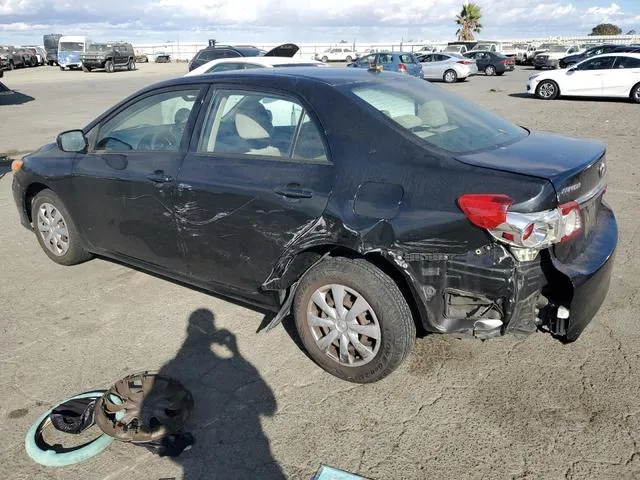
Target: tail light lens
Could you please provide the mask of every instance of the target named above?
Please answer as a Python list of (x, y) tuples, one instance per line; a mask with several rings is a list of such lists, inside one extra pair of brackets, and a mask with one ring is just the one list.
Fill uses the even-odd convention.
[(476, 226), (490, 230), (498, 227), (506, 221), (507, 212), (509, 207), (514, 201), (506, 195), (498, 194), (468, 194), (459, 197), (458, 202), (459, 206), (467, 218)]
[(527, 213), (512, 212), (508, 210), (514, 201), (504, 194), (466, 194), (458, 198), (458, 205), (469, 221), (478, 227), (486, 229), (494, 238), (503, 243), (516, 247), (540, 250), (548, 247), (556, 243), (564, 242), (576, 237), (582, 232), (584, 223), (580, 205), (575, 201), (564, 204), (555, 209), (541, 212)]
[(467, 65), (471, 64), (472, 62), (468, 60), (460, 60), (455, 63), (457, 63)]
[(407, 73), (407, 68), (405, 64), (401, 63), (400, 63), (398, 67), (398, 71), (400, 72)]

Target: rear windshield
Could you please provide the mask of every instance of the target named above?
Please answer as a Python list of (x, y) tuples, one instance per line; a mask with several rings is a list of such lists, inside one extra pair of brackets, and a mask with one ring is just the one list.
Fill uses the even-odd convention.
[(400, 59), (402, 63), (408, 64), (417, 63), (414, 61), (414, 57), (411, 55), (404, 54), (400, 56)]
[(440, 87), (434, 86), (420, 80), (401, 77), (397, 79), (387, 77), (387, 81), (343, 86), (345, 93), (358, 99), (375, 112), (385, 116), (414, 136), (434, 146), (452, 153), (466, 153), (500, 146), (517, 140), (526, 136), (529, 132), (475, 105), (466, 101)]

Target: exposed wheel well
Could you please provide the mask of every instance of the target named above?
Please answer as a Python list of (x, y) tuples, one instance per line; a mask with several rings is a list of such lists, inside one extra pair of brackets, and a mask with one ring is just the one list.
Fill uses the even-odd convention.
[(48, 188), (46, 185), (38, 183), (32, 183), (27, 189), (25, 193), (24, 202), (24, 207), (28, 218), (31, 223), (33, 221), (32, 216), (31, 207), (33, 199), (38, 193)]
[(387, 274), (396, 284), (402, 293), (411, 310), (414, 322), (420, 335), (424, 335), (426, 331), (421, 320), (427, 314), (420, 309), (416, 295), (405, 277), (391, 261), (378, 252), (374, 252), (364, 255), (354, 250), (344, 247), (338, 247), (334, 245), (323, 245), (308, 249), (297, 254), (282, 278), (282, 284), (288, 287), (292, 284), (314, 263), (323, 255), (330, 251), (332, 257), (360, 258), (365, 259)]

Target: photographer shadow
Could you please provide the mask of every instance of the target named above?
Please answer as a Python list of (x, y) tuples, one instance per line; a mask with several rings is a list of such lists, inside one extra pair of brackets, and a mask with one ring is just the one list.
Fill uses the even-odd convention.
[(159, 374), (177, 379), (192, 393), (195, 405), (186, 429), (195, 436), (195, 443), (192, 448), (171, 460), (182, 466), (185, 480), (205, 479), (209, 480), (251, 478), (270, 479), (285, 479), (286, 477), (272, 455), (269, 441), (262, 429), (261, 416), (273, 416), (277, 410), (276, 400), (271, 389), (261, 377), (255, 367), (241, 356), (234, 335), (230, 331), (215, 328), (214, 314), (206, 309), (199, 309), (190, 314), (187, 330), (187, 337), (176, 356), (160, 369)]

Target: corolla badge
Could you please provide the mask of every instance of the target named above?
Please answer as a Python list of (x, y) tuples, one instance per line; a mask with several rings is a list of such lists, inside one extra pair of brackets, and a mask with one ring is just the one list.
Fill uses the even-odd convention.
[(564, 188), (563, 188), (561, 192), (561, 195), (565, 195), (573, 192), (580, 189), (581, 187), (581, 183), (579, 182), (575, 184)]
[(602, 177), (605, 175), (607, 168), (605, 163), (603, 162), (599, 165), (598, 170), (599, 176)]

